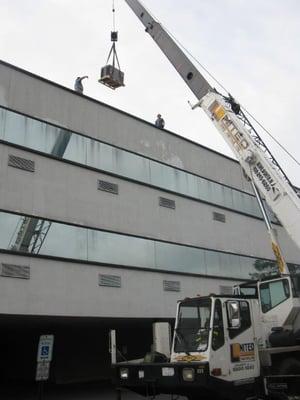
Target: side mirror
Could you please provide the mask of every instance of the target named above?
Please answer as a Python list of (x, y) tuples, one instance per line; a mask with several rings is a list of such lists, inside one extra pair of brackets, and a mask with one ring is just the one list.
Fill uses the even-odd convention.
[(241, 326), (240, 310), (239, 306), (239, 302), (235, 301), (229, 301), (228, 300), (227, 305), (228, 325), (230, 329), (239, 329)]

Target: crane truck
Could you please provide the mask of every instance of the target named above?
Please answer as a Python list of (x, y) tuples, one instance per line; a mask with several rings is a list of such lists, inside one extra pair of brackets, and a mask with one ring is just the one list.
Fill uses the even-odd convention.
[(193, 64), (162, 25), (154, 18), (138, 0), (125, 0), (144, 26), (146, 31), (157, 44), (198, 99), (193, 108), (202, 108), (233, 151), (256, 195), (269, 233), (278, 267), (278, 274), (238, 285), (231, 296), (213, 294), (188, 298), (178, 302), (173, 337), (170, 351), (169, 329), (161, 323), (155, 327), (154, 344), (152, 349), (143, 359), (117, 362), (116, 351), (116, 332), (111, 332), (111, 347), (113, 374), (113, 381), (119, 389), (126, 388), (146, 396), (154, 396), (160, 393), (186, 396), (189, 400), (228, 399), (300, 399), (300, 276), (290, 275), (264, 206), (264, 199), (296, 244), (300, 249), (300, 200), (297, 192), (284, 172), (244, 113), (241, 107), (230, 94), (223, 95), (213, 88)]

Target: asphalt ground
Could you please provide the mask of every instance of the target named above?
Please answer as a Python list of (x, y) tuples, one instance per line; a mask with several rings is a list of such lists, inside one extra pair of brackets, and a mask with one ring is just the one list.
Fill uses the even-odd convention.
[[(109, 383), (89, 383), (79, 384), (57, 385), (50, 385), (46, 383), (43, 388), (42, 395), (39, 391), (38, 384), (24, 385), (10, 383), (12, 384), (0, 385), (0, 399), (3, 400), (141, 400), (146, 398), (128, 391), (122, 391), (121, 398), (118, 398), (116, 392)], [(155, 400), (186, 400), (186, 397), (179, 397), (168, 395), (158, 395)]]

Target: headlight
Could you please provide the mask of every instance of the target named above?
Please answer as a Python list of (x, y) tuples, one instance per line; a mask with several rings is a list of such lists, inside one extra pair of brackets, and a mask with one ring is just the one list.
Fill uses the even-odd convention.
[(170, 367), (163, 367), (162, 370), (162, 376), (170, 376), (170, 377), (174, 376), (175, 373), (174, 368)]
[(182, 376), (184, 381), (194, 381), (195, 377), (195, 370), (192, 368), (184, 368), (182, 371)]
[(129, 371), (128, 368), (121, 368), (120, 371), (120, 378), (123, 379), (128, 379), (129, 375)]
[(140, 370), (139, 369), (138, 374), (139, 379), (143, 379), (144, 377), (144, 370)]

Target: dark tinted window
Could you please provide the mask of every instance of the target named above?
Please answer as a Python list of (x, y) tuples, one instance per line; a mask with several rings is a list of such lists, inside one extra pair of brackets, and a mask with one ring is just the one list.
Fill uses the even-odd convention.
[(263, 313), (265, 313), (272, 309), (283, 302), (290, 297), (290, 293), (289, 284), (287, 279), (283, 279), (275, 281), (262, 283), (260, 286), (260, 290), (261, 308)]
[(218, 298), (215, 303), (214, 316), (213, 320), (212, 341), (212, 346), (213, 350), (217, 350), (218, 349), (224, 345), (224, 327), (223, 323), (222, 306), (221, 302)]
[(231, 339), (237, 336), (246, 330), (251, 327), (251, 320), (249, 304), (247, 301), (239, 301), (238, 304), (239, 302), (240, 313), (241, 325), (239, 329), (229, 329), (229, 336)]

